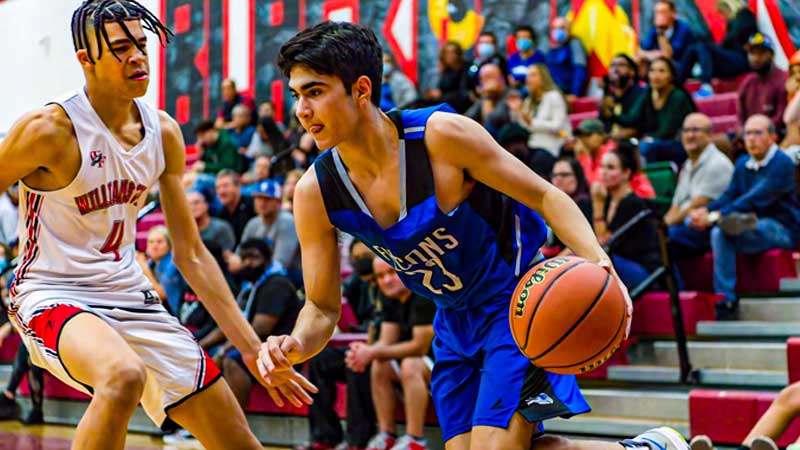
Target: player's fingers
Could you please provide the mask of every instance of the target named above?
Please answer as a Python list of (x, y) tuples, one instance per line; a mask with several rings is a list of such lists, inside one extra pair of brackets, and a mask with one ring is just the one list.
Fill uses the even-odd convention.
[(278, 392), (276, 388), (271, 387), (267, 387), (267, 391), (269, 395), (275, 404), (279, 407), (283, 407), (284, 403), (283, 400)]
[(293, 405), (297, 407), (301, 407), (302, 403), (296, 396), (288, 386), (288, 383), (278, 386), (278, 388), (282, 395)]
[(318, 388), (301, 374), (295, 371), (290, 378), (297, 383), (305, 390), (314, 393), (318, 393)]
[(268, 344), (266, 343), (267, 342), (263, 343), (259, 352), (259, 356), (258, 361), (262, 363), (267, 374), (268, 373), (272, 373), (275, 369), (275, 365), (270, 355)]
[(267, 345), (269, 353), (271, 360), (275, 367), (286, 368), (292, 366), (281, 349), (281, 343), (279, 339), (275, 338), (276, 339), (270, 339), (267, 341)]
[(260, 377), (266, 381), (269, 382), (269, 380), (268, 373), (264, 364), (260, 356), (256, 359), (256, 363), (259, 373)]
[[(313, 400), (309, 393), (294, 380), (289, 380), (288, 384), (289, 388), (293, 391), (296, 396), (301, 402), (309, 405), (313, 403)], [(302, 406), (301, 404), (297, 406)]]
[(287, 336), (282, 342), (280, 347), (283, 353), (287, 354), (293, 351), (302, 352), (302, 344), (298, 340), (291, 336)]

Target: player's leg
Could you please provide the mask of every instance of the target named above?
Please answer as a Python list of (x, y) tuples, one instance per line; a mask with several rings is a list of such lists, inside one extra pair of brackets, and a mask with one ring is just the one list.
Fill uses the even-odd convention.
[(783, 389), (744, 440), (743, 445), (751, 447), (754, 439), (761, 436), (765, 436), (774, 440), (779, 438), (787, 428), (792, 420), (796, 417), (800, 416), (800, 382), (796, 382)]
[(371, 363), (370, 372), (370, 381), (372, 398), (378, 424), (378, 433), (368, 442), (367, 449), (377, 449), (390, 448), (394, 445), (397, 433), (395, 420), (396, 398), (393, 385), (401, 380), (389, 360), (376, 360)]
[(178, 405), (173, 407), (168, 410), (169, 417), (196, 437), (205, 448), (209, 450), (242, 449), (263, 449), (250, 429), (247, 420), (234, 395), (224, 380), (218, 379), (205, 389), (196, 393)]
[(246, 408), (249, 398), (249, 394), (253, 385), (253, 381), (250, 374), (247, 370), (242, 358), (241, 353), (237, 350), (233, 350), (223, 359), (223, 377), (228, 384), (238, 402), (242, 409)]
[(406, 415), (406, 434), (419, 439), (424, 439), (424, 423), (427, 411), (429, 395), (428, 390), (430, 375), (430, 371), (423, 358), (417, 357), (411, 357), (402, 359), (400, 367), (400, 374), (401, 384), (403, 388), (405, 415)]
[[(67, 317), (55, 338), (58, 355), (68, 375), (76, 381), (93, 389), (93, 397), (84, 415), (78, 425), (72, 446), (73, 449), (123, 449), (128, 423), (140, 400), (147, 376), (145, 365), (118, 333), (99, 317), (87, 312), (72, 311), (72, 316)], [(57, 306), (49, 313), (56, 320), (60, 320), (59, 308), (67, 313), (70, 306)], [(33, 319), (28, 325), (39, 335), (35, 321), (40, 318), (46, 319), (43, 314)], [(48, 338), (43, 336), (46, 346)]]
[(477, 358), (471, 359), (465, 358), (450, 347), (437, 335), (432, 343), (436, 360), (432, 370), (431, 381), (431, 392), (446, 450), (469, 450), (471, 441), (472, 418), (476, 405), (480, 384), (480, 367)]

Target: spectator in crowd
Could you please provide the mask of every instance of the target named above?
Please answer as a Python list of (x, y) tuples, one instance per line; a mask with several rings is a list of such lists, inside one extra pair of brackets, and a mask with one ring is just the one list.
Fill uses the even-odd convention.
[[(601, 180), (600, 172), (604, 155), (614, 149), (617, 141), (609, 140), (602, 123), (597, 119), (586, 119), (581, 122), (575, 131), (576, 138), (575, 151), (576, 158), (581, 165), (586, 179), (590, 186)], [(646, 175), (641, 171), (635, 171), (632, 175), (629, 183), (633, 191), (637, 196), (647, 199), (655, 197), (655, 191)]]
[(743, 0), (717, 0), (717, 9), (727, 22), (726, 32), (720, 45), (710, 42), (697, 42), (691, 45), (679, 62), (680, 78), (681, 82), (685, 81), (692, 74), (695, 64), (699, 64), (701, 72), (699, 77), (702, 83), (701, 88), (696, 92), (695, 97), (707, 97), (714, 94), (711, 84), (712, 78), (732, 78), (750, 71), (747, 55), (744, 49), (749, 37), (758, 31), (755, 16)]
[(701, 113), (692, 113), (685, 118), (682, 130), (682, 144), (687, 153), (688, 157), (679, 174), (677, 187), (670, 208), (664, 217), (664, 222), (671, 227), (675, 226), (687, 229), (684, 224), (690, 211), (697, 208), (704, 207), (719, 197), (727, 188), (733, 174), (733, 165), (728, 157), (718, 149), (712, 140), (712, 123), (709, 117)]
[(746, 120), (744, 129), (745, 143), (748, 155), (742, 157), (736, 163), (731, 183), (721, 196), (706, 206), (693, 210), (690, 214), (691, 226), (699, 230), (711, 229), (711, 246), (714, 258), (714, 290), (725, 298), (717, 305), (717, 319), (730, 319), (736, 317), (738, 309), (738, 298), (736, 294), (736, 253), (753, 254), (774, 248), (795, 249), (800, 241), (800, 205), (795, 193), (794, 168), (793, 161), (777, 147), (775, 125), (766, 115), (756, 115)]
[[(580, 209), (589, 223), (592, 223), (592, 203), (589, 186), (580, 163), (575, 158), (567, 156), (563, 156), (554, 163), (551, 176), (552, 184), (570, 196)], [(556, 235), (552, 233), (552, 240), (547, 246), (556, 247), (561, 249), (561, 255), (571, 254), (571, 250), (567, 249)]]
[(527, 25), (520, 25), (515, 28), (514, 33), (515, 45), (518, 50), (510, 55), (508, 61), (508, 68), (510, 75), (509, 81), (514, 88), (523, 88), (526, 82), (529, 67), (535, 64), (544, 64), (545, 60), (543, 54), (536, 49), (536, 38), (533, 28)]
[(681, 61), (690, 46), (694, 43), (696, 39), (687, 23), (677, 18), (677, 9), (673, 0), (659, 0), (654, 4), (653, 25), (642, 42), (640, 53), (647, 59), (652, 60), (662, 56), (670, 60)]
[[(44, 369), (34, 365), (30, 361), (29, 353), (26, 347), (20, 343), (11, 371), (11, 375), (5, 388), (0, 394), (0, 420), (13, 420), (18, 419), (19, 410), (16, 400), (16, 390), (26, 377), (30, 393), (32, 407), (25, 418), (20, 419), (24, 425), (34, 425), (44, 423), (43, 416), (43, 395)], [(13, 331), (12, 327), (5, 314), (7, 321), (0, 326), (0, 346), (7, 336)]]
[[(215, 183), (215, 189), (217, 197), (221, 203), (221, 208), (214, 212), (213, 216), (223, 220), (230, 225), (234, 233), (236, 246), (240, 242), (244, 229), (248, 221), (255, 216), (254, 203), (252, 198), (248, 195), (244, 195), (239, 175), (235, 172), (230, 170), (222, 170), (217, 175)], [(267, 164), (267, 174), (269, 167)], [(258, 159), (256, 164), (258, 168)]]
[(800, 87), (800, 49), (789, 59), (789, 72), (786, 83), (786, 88), (788, 101), (788, 105), (784, 112), (783, 121), (786, 127), (786, 134), (780, 145), (780, 147), (792, 156), (797, 164), (798, 160), (797, 156), (800, 152), (800, 96), (796, 95)]
[(165, 301), (165, 305), (169, 312), (176, 315), (185, 289), (187, 285), (177, 268), (172, 259), (172, 241), (166, 226), (158, 225), (149, 230), (147, 239), (146, 250), (144, 254), (137, 252), (136, 256), (141, 268), (160, 298)]
[(413, 83), (402, 71), (398, 69), (395, 60), (389, 52), (384, 52), (383, 55), (381, 98), (381, 102), (380, 106), (383, 111), (387, 111), (396, 108), (402, 108), (417, 100), (418, 96), (416, 89)]
[[(272, 260), (280, 265), (286, 270), (293, 281), (300, 276), (300, 255), (297, 235), (292, 214), (281, 209), (282, 196), (280, 186), (273, 180), (267, 180), (259, 184), (257, 190), (253, 193), (256, 215), (246, 224), (241, 241), (253, 239), (268, 239), (273, 246)], [(227, 260), (231, 273), (238, 274), (241, 269), (241, 257), (232, 253)]]
[(507, 95), (506, 103), (511, 112), (511, 117), (530, 132), (528, 144), (529, 148), (539, 148), (549, 151), (554, 158), (558, 157), (566, 138), (571, 136), (571, 126), (568, 115), (568, 108), (565, 100), (561, 92), (554, 82), (546, 65), (541, 63), (529, 66), (525, 83), (529, 95), (523, 100), (517, 95)]
[[(370, 386), (370, 370), (356, 372), (345, 365), (345, 349), (341, 348), (328, 347), (309, 361), (309, 379), (319, 390), (309, 408), (309, 423), (311, 442), (308, 446), (297, 446), (294, 450), (325, 450), (337, 448), (364, 449), (376, 430), (376, 420)], [(353, 309), (359, 323), (358, 330), (368, 332), (368, 343), (373, 344), (376, 340), (381, 317), (375, 306), (380, 304), (379, 292), (374, 279), (372, 263), (375, 256), (364, 244), (357, 240), (353, 240), (350, 247), (350, 263), (356, 270), (344, 284), (344, 295)], [(335, 410), (337, 392), (336, 385), (337, 381), (347, 383), (347, 426), (346, 447), (336, 447), (342, 440), (343, 434), (340, 420)], [(354, 330), (341, 330), (345, 332)]]
[(208, 203), (205, 197), (202, 193), (195, 191), (191, 191), (186, 194), (188, 202), (202, 239), (219, 243), (222, 248), (226, 250), (231, 250), (235, 247), (236, 239), (233, 229), (229, 223), (221, 219), (210, 216)]
[(17, 229), (19, 217), (18, 210), (18, 187), (15, 185), (8, 189), (8, 191), (0, 194), (0, 244), (6, 245), (10, 245), (18, 241)]
[(214, 124), (217, 129), (226, 129), (234, 127), (233, 118), (233, 110), (235, 106), (241, 104), (247, 107), (251, 114), (251, 119), (250, 124), (255, 123), (256, 119), (256, 108), (253, 99), (238, 92), (234, 80), (230, 79), (226, 79), (221, 82), (221, 91), (222, 105), (218, 112), (217, 118)]
[(770, 118), (776, 130), (781, 130), (783, 126), (782, 117), (787, 104), (787, 94), (786, 89), (787, 73), (774, 65), (774, 45), (768, 37), (760, 33), (756, 33), (750, 37), (746, 46), (748, 61), (754, 73), (747, 75), (739, 86), (739, 117), (742, 124), (750, 117), (757, 114), (763, 114)]
[(570, 36), (570, 29), (571, 25), (568, 19), (564, 17), (557, 17), (552, 21), (550, 34), (551, 46), (545, 57), (546, 63), (554, 81), (561, 91), (565, 93), (569, 101), (574, 101), (575, 98), (583, 96), (588, 78), (588, 62), (586, 52), (580, 40)]
[(437, 87), (426, 92), (425, 98), (431, 102), (440, 103), (446, 103), (453, 107), (458, 113), (462, 114), (468, 109), (472, 102), (469, 95), (472, 87), (468, 69), (461, 46), (456, 41), (448, 41), (441, 48), (439, 54), (439, 78)]
[(231, 139), (237, 147), (240, 154), (246, 155), (251, 144), (257, 127), (251, 123), (251, 111), (245, 106), (240, 104), (233, 107), (232, 120), (232, 126), (227, 129)]
[(251, 196), (254, 191), (257, 190), (259, 184), (264, 181), (270, 178), (271, 172), (271, 158), (267, 156), (259, 156), (254, 163), (253, 171), (247, 173), (242, 176), (242, 182), (245, 183), (242, 189), (242, 193), (245, 195)]
[(536, 173), (545, 179), (549, 179), (556, 158), (547, 150), (540, 148), (531, 148), (528, 146), (529, 138), (529, 132), (519, 124), (515, 123), (510, 123), (502, 128), (497, 137), (498, 143), (515, 156), (522, 161)]
[(296, 185), (305, 172), (303, 169), (294, 169), (286, 174), (286, 175), (283, 187), (283, 192), (282, 209), (289, 212), (293, 212), (294, 200), (294, 194)]
[(618, 121), (624, 111), (630, 110), (644, 94), (645, 89), (639, 85), (637, 63), (629, 56), (620, 52), (611, 61), (606, 84), (600, 109), (600, 117), (606, 129), (612, 136), (621, 138), (632, 137), (633, 133), (629, 135), (620, 135), (621, 127)]
[(508, 92), (506, 81), (499, 66), (491, 63), (485, 63), (480, 70), (480, 85), (478, 89), (480, 93), (480, 97), (467, 111), (465, 115), (471, 118), (484, 126), (492, 135), (496, 136), (500, 129), (511, 121), (509, 107), (506, 102), (506, 96)]
[[(237, 300), (244, 314), (261, 341), (265, 341), (269, 335), (283, 335), (291, 333), (302, 305), (297, 295), (295, 287), (286, 275), (285, 270), (278, 264), (272, 263), (272, 253), (268, 244), (263, 239), (251, 239), (243, 242), (240, 247), (240, 254), (242, 265), (239, 275), (250, 284), (250, 287), (241, 291)], [(246, 408), (251, 388), (257, 382), (244, 363), (241, 354), (236, 348), (226, 352), (223, 364), (224, 377), (242, 408)], [(223, 336), (220, 330), (211, 333), (218, 333)]]
[(507, 62), (502, 53), (496, 37), (493, 32), (483, 31), (478, 35), (478, 40), (474, 48), (475, 52), (473, 61), (469, 68), (469, 74), (472, 81), (472, 86), (474, 90), (480, 83), (480, 69), (485, 64), (491, 64), (495, 65), (500, 69), (504, 79), (508, 77), (509, 72)]
[(267, 117), (263, 117), (259, 119), (256, 129), (246, 153), (247, 158), (255, 159), (260, 156), (274, 156), (287, 148), (288, 143), (278, 123), (273, 118)]
[[(648, 209), (647, 203), (633, 192), (630, 184), (631, 176), (639, 171), (639, 155), (636, 146), (628, 141), (621, 141), (615, 150), (607, 153), (603, 156), (599, 182), (595, 182), (591, 188), (593, 219), (594, 229), (599, 241), (605, 244), (613, 234), (640, 212)], [(620, 278), (629, 289), (633, 289), (646, 279), (652, 271), (661, 265), (661, 259), (658, 243), (658, 231), (651, 220), (642, 220), (625, 233), (609, 253)]]
[(688, 158), (679, 174), (677, 187), (670, 208), (664, 217), (664, 221), (669, 228), (670, 246), (673, 256), (677, 259), (704, 253), (710, 250), (710, 233), (708, 229), (697, 229), (689, 226), (689, 213), (695, 209), (705, 207), (722, 195), (729, 185), (735, 169), (729, 158), (716, 147), (712, 140), (712, 126), (710, 118), (703, 114), (693, 113), (686, 117), (682, 130), (682, 142), (688, 154)]
[(640, 151), (648, 162), (661, 161), (671, 161), (680, 165), (686, 160), (686, 153), (678, 140), (682, 123), (686, 116), (696, 109), (691, 97), (683, 88), (676, 84), (677, 74), (674, 63), (664, 56), (660, 56), (651, 61), (648, 75), (649, 85), (630, 110), (623, 112), (618, 122), (625, 127), (636, 129), (635, 134), (641, 141)]
[[(424, 423), (428, 407), (429, 397), (428, 387), (432, 368), (431, 345), (434, 334), (432, 325), (436, 309), (434, 303), (413, 293), (403, 285), (393, 266), (379, 258), (374, 258), (373, 271), (382, 296), (383, 314), (378, 341), (373, 344), (358, 342), (352, 344), (346, 355), (346, 365), (356, 372), (363, 372), (371, 362), (371, 390), (378, 422), (378, 433), (368, 442), (367, 449), (423, 450), (427, 448), (424, 438)], [(403, 391), (406, 422), (406, 434), (397, 440), (395, 419), (396, 401), (394, 386), (396, 382), (400, 383)]]
[(291, 153), (291, 157), (294, 162), (294, 167), (292, 168), (306, 169), (311, 166), (318, 155), (319, 151), (314, 140), (312, 135), (309, 133), (302, 133), (295, 148)]
[(237, 145), (227, 132), (220, 132), (209, 119), (201, 122), (195, 129), (196, 143), (195, 145), (201, 158), (194, 164), (193, 169), (207, 174), (214, 175), (222, 169), (231, 169), (241, 174), (246, 168), (246, 162), (244, 157), (239, 154)]

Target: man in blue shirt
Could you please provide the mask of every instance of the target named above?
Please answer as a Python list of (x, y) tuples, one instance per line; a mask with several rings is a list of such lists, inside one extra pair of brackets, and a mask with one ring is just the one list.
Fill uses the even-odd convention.
[(545, 62), (544, 56), (536, 48), (536, 41), (533, 29), (527, 25), (521, 25), (516, 28), (514, 32), (515, 44), (518, 51), (510, 55), (508, 61), (508, 69), (510, 73), (510, 77), (511, 85), (515, 87), (523, 87), (526, 79), (528, 67), (532, 65)]
[(582, 43), (577, 39), (570, 36), (570, 22), (564, 17), (556, 17), (551, 24), (551, 40), (552, 46), (545, 56), (546, 63), (554, 81), (568, 98), (579, 97), (583, 95), (587, 79), (587, 55)]
[(694, 43), (696, 39), (687, 23), (677, 18), (677, 10), (672, 0), (660, 0), (654, 5), (653, 25), (642, 43), (642, 55), (651, 60), (656, 57), (662, 55), (675, 61), (681, 61), (689, 46)]
[(792, 159), (777, 147), (775, 127), (768, 117), (759, 114), (750, 117), (745, 124), (744, 132), (747, 154), (737, 161), (731, 183), (724, 194), (705, 208), (700, 208), (690, 213), (690, 226), (697, 229), (707, 229), (713, 226), (710, 237), (714, 260), (714, 283), (715, 291), (724, 295), (724, 299), (717, 306), (718, 319), (735, 319), (739, 301), (736, 295), (736, 253), (755, 254), (774, 248), (795, 249), (800, 241), (800, 204), (795, 194), (794, 165)]

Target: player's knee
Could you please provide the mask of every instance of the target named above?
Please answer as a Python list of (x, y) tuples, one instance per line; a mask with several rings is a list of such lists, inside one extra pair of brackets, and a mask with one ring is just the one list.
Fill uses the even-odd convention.
[(377, 379), (382, 380), (391, 378), (392, 368), (390, 362), (381, 360), (376, 360), (371, 363), (370, 372), (371, 376), (373, 380)]
[(104, 378), (104, 381), (96, 387), (96, 395), (105, 397), (113, 400), (122, 402), (131, 401), (138, 403), (144, 388), (147, 375), (145, 364), (140, 360), (133, 361), (119, 361), (111, 365)]
[(789, 385), (783, 389), (776, 398), (775, 403), (783, 407), (796, 413), (800, 411), (800, 382)]
[(426, 369), (425, 364), (422, 358), (410, 357), (402, 360), (401, 363), (401, 371), (400, 375), (403, 382), (412, 381), (424, 378), (424, 374)]

